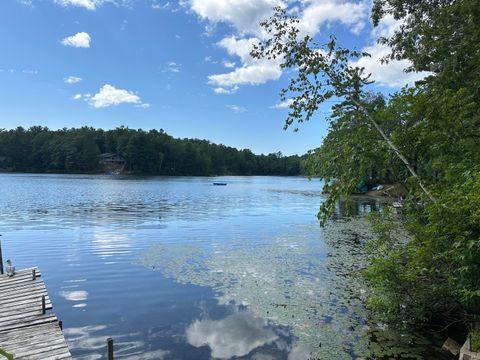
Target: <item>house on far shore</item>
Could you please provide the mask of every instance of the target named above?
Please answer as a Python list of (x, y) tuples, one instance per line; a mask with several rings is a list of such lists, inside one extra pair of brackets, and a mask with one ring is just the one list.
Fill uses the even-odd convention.
[(110, 165), (121, 166), (125, 165), (125, 160), (120, 156), (116, 154), (110, 153), (104, 153), (99, 155), (99, 164), (102, 165)]

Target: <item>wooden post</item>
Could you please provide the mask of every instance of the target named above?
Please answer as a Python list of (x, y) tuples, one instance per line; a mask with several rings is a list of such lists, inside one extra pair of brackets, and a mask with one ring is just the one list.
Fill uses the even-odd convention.
[[(0, 274), (4, 275), (2, 274), (4, 274), (3, 265), (2, 250), (1, 245), (1, 240), (0, 243)], [(1, 234), (0, 236), (2, 236)]]
[(36, 269), (32, 269), (32, 280), (35, 280), (36, 278)]
[(42, 295), (42, 314), (45, 315), (46, 313), (46, 304), (45, 295)]
[(64, 331), (63, 330), (63, 322), (61, 321), (57, 322), (59, 323), (60, 330)]
[(112, 338), (108, 338), (107, 341), (107, 354), (108, 360), (112, 360), (114, 359), (113, 352), (113, 340)]

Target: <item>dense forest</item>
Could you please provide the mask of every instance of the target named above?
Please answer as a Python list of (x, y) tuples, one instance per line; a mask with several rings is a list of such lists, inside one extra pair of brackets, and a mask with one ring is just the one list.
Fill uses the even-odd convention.
[(241, 150), (223, 145), (214, 144), (206, 140), (192, 139), (176, 139), (162, 130), (143, 131), (121, 127), (111, 130), (105, 130), (88, 127), (54, 130), (39, 126), (34, 126), (27, 129), (20, 127), (10, 130), (0, 130), (0, 169), (7, 171), (30, 172), (89, 173), (104, 172), (108, 170), (99, 162), (101, 154), (116, 154), (124, 161), (121, 167), (122, 173), (158, 175), (297, 175), (302, 173), (302, 156), (284, 156), (279, 152), (266, 155), (256, 155), (248, 149)]
[(469, 333), (472, 349), (480, 350), (480, 49), (480, 8), (478, 0), (373, 0), (372, 21), (376, 27), (384, 20), (399, 19), (400, 25), (388, 36), (379, 39), (379, 43), (391, 46), (391, 53), (382, 61), (409, 60), (408, 71), (428, 73), (424, 79), (387, 97), (371, 91), (372, 78), (352, 61), (367, 54), (341, 47), (333, 35), (325, 45), (319, 45), (307, 36), (299, 39), (298, 20), (279, 8), (274, 17), (262, 24), (270, 36), (251, 53), (258, 58), (283, 58), (282, 68), (298, 69), (298, 73), (281, 93), (282, 100), (290, 99), (291, 106), (285, 126), (311, 119), (322, 102), (332, 99), (339, 101), (333, 106), (329, 132), (320, 147), (312, 152), (306, 163), (308, 173), (322, 178), (329, 193), (318, 215), (325, 224), (335, 210), (339, 197), (351, 194), (361, 181), (381, 182), (386, 179), (403, 184), (407, 192), (401, 218), (389, 211), (371, 216), (376, 236), (366, 242), (365, 247), (369, 255), (370, 266), (357, 272), (368, 281), (369, 287), (363, 297), (369, 311), (368, 322), (373, 341), (369, 358), (406, 358), (425, 359), (429, 342), (441, 333), (444, 340), (448, 335), (463, 344)]

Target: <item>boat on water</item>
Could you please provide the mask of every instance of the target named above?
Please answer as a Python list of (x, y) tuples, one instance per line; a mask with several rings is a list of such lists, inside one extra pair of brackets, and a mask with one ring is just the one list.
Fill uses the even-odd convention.
[(225, 186), (228, 184), (225, 182), (213, 182), (213, 185), (218, 186)]

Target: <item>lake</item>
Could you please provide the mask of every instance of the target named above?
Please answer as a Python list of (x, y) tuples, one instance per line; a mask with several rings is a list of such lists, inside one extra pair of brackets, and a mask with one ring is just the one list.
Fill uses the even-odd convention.
[[(362, 216), (344, 217), (342, 206), (338, 210), (338, 216), (324, 229), (320, 228), (316, 215), (322, 200), (320, 181), (296, 177), (138, 177), (74, 175), (0, 174), (0, 229), (4, 261), (9, 257), (18, 269), (39, 266), (54, 306), (53, 310), (64, 325), (64, 332), (75, 359), (105, 359), (107, 337), (114, 337), (116, 359), (290, 359), (353, 359), (368, 347), (366, 317), (361, 300), (362, 284), (344, 275), (364, 262), (362, 251), (357, 249), (358, 241), (371, 235)], [(348, 207), (354, 214), (371, 210), (379, 205), (363, 199)], [(214, 181), (226, 182), (228, 186), (213, 186)]]

